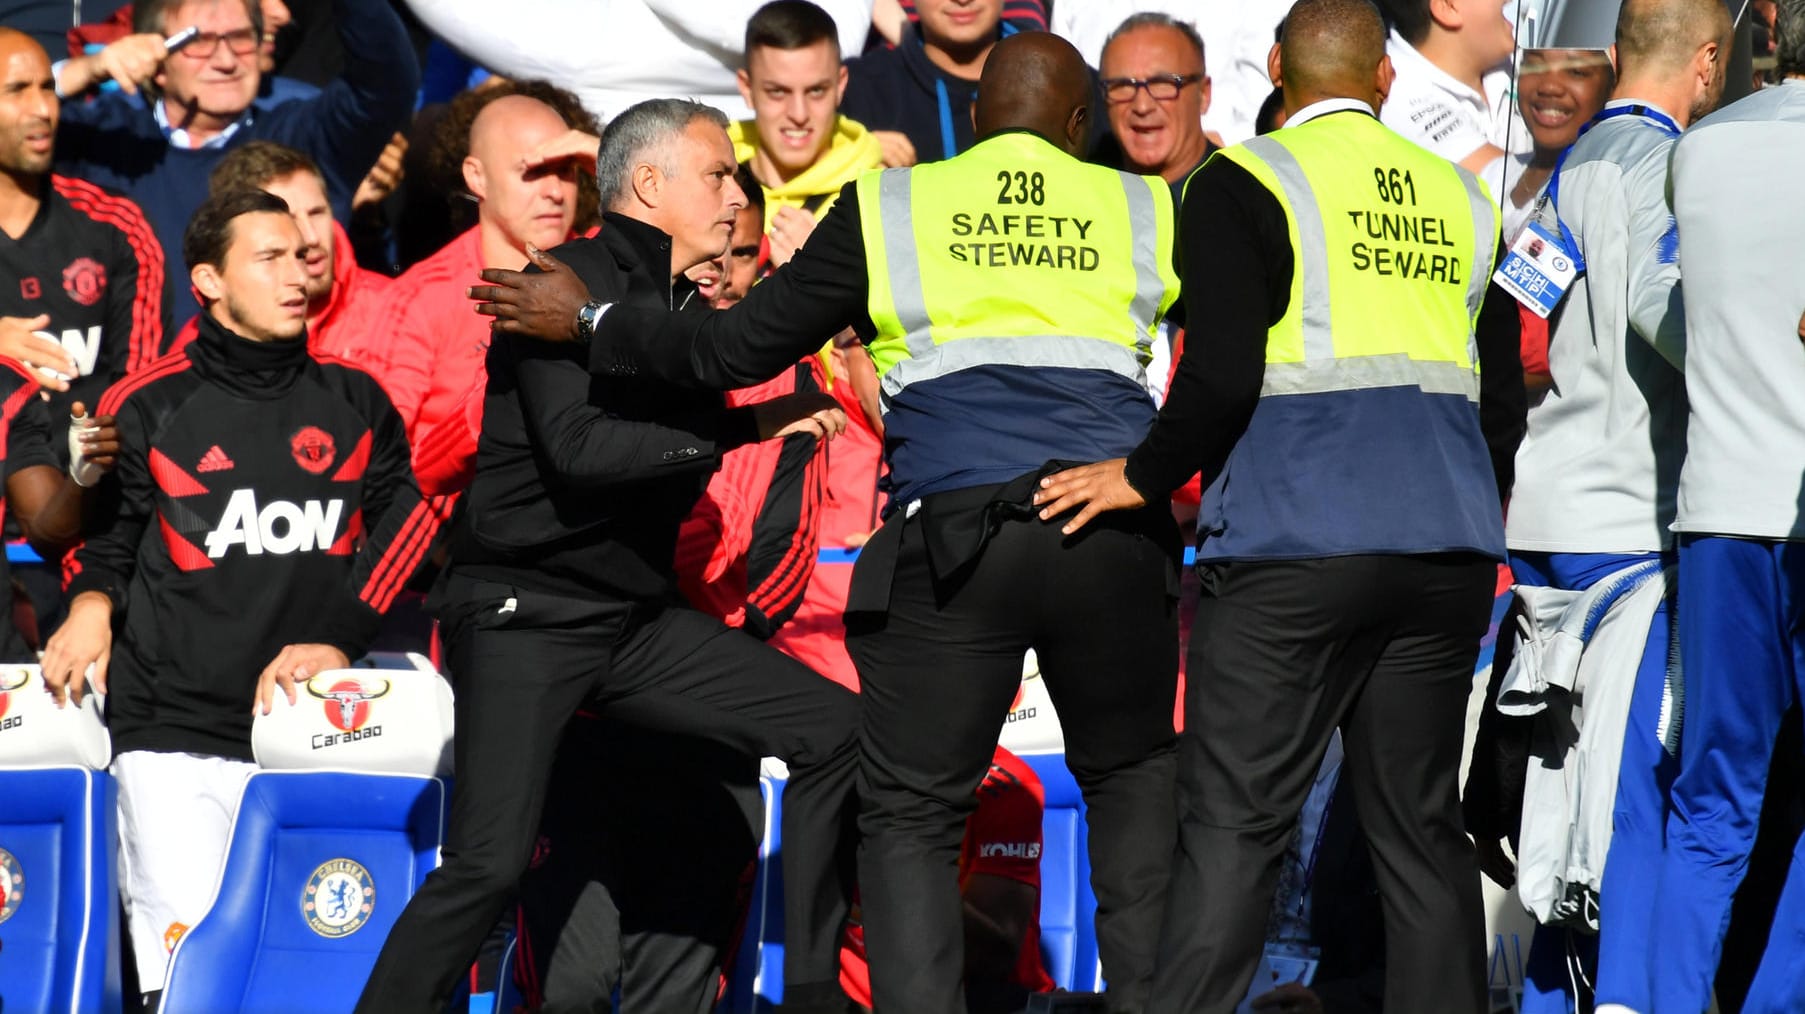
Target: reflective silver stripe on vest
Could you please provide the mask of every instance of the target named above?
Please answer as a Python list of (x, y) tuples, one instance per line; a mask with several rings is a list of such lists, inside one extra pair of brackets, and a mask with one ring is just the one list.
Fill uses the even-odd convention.
[(1298, 231), (1300, 256), (1297, 268), (1302, 277), (1301, 318), (1304, 356), (1306, 361), (1333, 359), (1335, 354), (1331, 320), (1329, 259), (1326, 232), (1312, 187), (1294, 155), (1281, 144), (1267, 137), (1255, 137), (1244, 143), (1245, 148), (1266, 163), (1278, 180)]
[(1428, 394), (1460, 395), (1476, 403), (1479, 398), (1479, 379), (1472, 370), (1455, 363), (1440, 361), (1415, 361), (1402, 352), (1382, 355), (1338, 358), (1313, 362), (1266, 364), (1261, 396), (1293, 395), (1407, 386), (1414, 386)]
[(891, 366), (882, 376), (881, 389), (886, 402), (911, 384), (932, 380), (974, 367), (997, 366), (1101, 370), (1116, 374), (1145, 387), (1145, 373), (1135, 349), (1104, 339), (1063, 336), (962, 338), (934, 346), (924, 355), (914, 355)]
[(882, 230), (893, 304), (900, 324), (906, 335), (906, 346), (911, 356), (918, 357), (931, 353), (933, 345), (912, 220), (912, 174), (907, 168), (891, 168), (881, 173), (879, 200)]
[(1478, 178), (1469, 172), (1457, 171), (1467, 191), (1474, 218), (1476, 233), (1476, 254), (1470, 274), (1467, 298), (1470, 317), (1477, 314), (1485, 296), (1493, 272), (1483, 268), (1492, 262), (1497, 252), (1493, 231), (1498, 208), (1486, 198)]
[(1136, 295), (1130, 307), (1130, 323), (1136, 337), (1136, 345), (1144, 354), (1151, 349), (1151, 328), (1165, 291), (1159, 268), (1159, 229), (1154, 196), (1144, 178), (1128, 172), (1120, 172), (1120, 177), (1126, 194), (1136, 273)]

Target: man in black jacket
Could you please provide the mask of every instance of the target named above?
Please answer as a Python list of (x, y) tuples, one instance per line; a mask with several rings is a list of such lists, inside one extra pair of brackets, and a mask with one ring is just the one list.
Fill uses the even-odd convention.
[[(837, 433), (845, 419), (826, 397), (801, 397), (725, 411), (721, 396), (660, 384), (591, 378), (580, 348), (500, 334), (488, 352), (488, 380), (477, 468), (446, 576), (435, 594), (457, 689), (456, 785), (443, 866), (429, 877), (393, 930), (357, 1008), (367, 1014), (434, 1014), (443, 1009), (458, 975), (507, 904), (531, 854), (560, 730), (579, 706), (656, 731), (700, 735), (750, 755), (778, 755), (791, 766), (784, 807), (787, 1003), (800, 1009), (844, 1003), (837, 981), (836, 946), (847, 903), (835, 856), (852, 780), (857, 697), (763, 644), (679, 603), (671, 570), (679, 525), (702, 492), (722, 452), (749, 441), (798, 432)], [(674, 309), (695, 293), (683, 271), (724, 251), (737, 210), (745, 204), (722, 115), (690, 101), (653, 99), (612, 120), (596, 158), (605, 222), (600, 238), (561, 246), (560, 254), (594, 292), (628, 303)], [(591, 799), (560, 800), (554, 806), (594, 805)]]
[[(123, 891), (142, 989), (160, 991), (170, 950), (208, 908), (244, 778), (252, 771), (251, 722), (258, 701), (267, 710), (279, 685), (293, 703), (296, 683), (362, 655), (388, 605), (429, 549), (438, 521), (415, 487), (400, 419), (375, 379), (351, 366), (311, 359), (306, 346), (303, 245), (284, 201), (261, 191), (235, 191), (211, 198), (197, 212), (183, 241), (192, 284), (207, 302), (198, 337), (188, 348), (128, 377), (101, 398), (100, 413), (119, 416), (123, 443), (117, 461), (123, 506), (109, 528), (75, 552), (68, 618), (46, 649), (43, 674), (54, 691), (79, 697), (86, 681), (107, 692), (123, 850)], [(120, 635), (115, 643), (112, 621), (123, 611)]]

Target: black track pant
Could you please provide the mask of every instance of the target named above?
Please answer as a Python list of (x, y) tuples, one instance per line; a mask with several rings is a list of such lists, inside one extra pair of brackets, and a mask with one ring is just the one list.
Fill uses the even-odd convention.
[[(524, 995), (544, 1014), (603, 1014), (614, 1009), (611, 997), (618, 987), (621, 1011), (708, 1014), (715, 1009), (722, 961), (742, 920), (763, 821), (758, 760), (705, 739), (654, 732), (585, 714), (572, 720), (557, 753), (533, 863), (520, 883), (519, 936), (514, 973)], [(556, 800), (587, 799), (594, 805), (557, 805)]]
[[(392, 930), (357, 1008), (363, 1014), (438, 1014), (487, 931), (507, 907), (533, 852), (553, 758), (566, 722), (585, 703), (607, 717), (653, 730), (705, 737), (751, 756), (775, 755), (791, 766), (784, 811), (786, 934), (786, 983), (833, 982), (837, 975), (837, 948), (847, 903), (836, 858), (854, 773), (857, 696), (793, 660), (704, 614), (683, 608), (571, 599), (488, 582), (451, 579), (440, 614), (447, 631), (456, 692), (455, 786), (442, 866), (431, 874)], [(595, 798), (549, 800), (559, 807), (596, 806)]]
[(1367, 839), (1382, 900), (1387, 955), (1384, 1009), (1390, 1014), (1474, 1014), (1484, 1009), (1485, 955), (1479, 874), (1457, 801), (1466, 708), (1479, 646), (1488, 621), (1497, 564), (1474, 554), (1357, 556), (1317, 560), (1212, 564), (1201, 568), (1203, 592), (1191, 634), (1178, 782), (1181, 824), (1151, 1009), (1158, 1012), (1232, 1012), (1244, 997), (1259, 961), (1282, 856), (1334, 728), (1344, 733), (1343, 785), (1350, 786)]
[(960, 986), (964, 957), (957, 869), (962, 833), (1019, 683), (1024, 653), (1033, 647), (1064, 732), (1067, 761), (1087, 800), (1100, 955), (1111, 987), (1112, 1009), (1135, 1011), (1146, 1003), (1175, 833), (1173, 708), (1176, 692), (1176, 599), (1179, 544), (1175, 526), (1164, 509), (1105, 517), (1068, 540), (1055, 524), (1032, 519), (1002, 520), (972, 567), (950, 577), (940, 546), (982, 526), (969, 512), (986, 506), (951, 506), (945, 499), (926, 503), (914, 519), (897, 512), (866, 548), (854, 577), (854, 606), (874, 581), (890, 579), (887, 614), (848, 614), (849, 645), (862, 681), (859, 881), (875, 1009), (882, 1014), (942, 1014), (966, 1010)]

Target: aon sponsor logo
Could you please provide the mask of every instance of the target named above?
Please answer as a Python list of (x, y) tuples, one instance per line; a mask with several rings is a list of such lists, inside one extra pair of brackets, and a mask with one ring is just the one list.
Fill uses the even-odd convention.
[(241, 489), (233, 493), (218, 526), (205, 536), (207, 556), (213, 559), (223, 558), (231, 547), (241, 544), (248, 555), (268, 553), (279, 555), (328, 549), (332, 545), (344, 512), (344, 500), (308, 500), (299, 504), (287, 501), (273, 501), (259, 508), (253, 490)]

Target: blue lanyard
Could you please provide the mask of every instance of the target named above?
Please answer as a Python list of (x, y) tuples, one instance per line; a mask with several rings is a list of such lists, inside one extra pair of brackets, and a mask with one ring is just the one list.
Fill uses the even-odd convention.
[[(1570, 145), (1558, 159), (1546, 189), (1546, 200), (1556, 211), (1556, 221), (1562, 243), (1579, 274), (1586, 273), (1587, 267), (1576, 238), (1559, 215), (1558, 200), (1559, 182), (1568, 156), (1572, 149)], [(1670, 136), (1676, 138), (1683, 133), (1675, 121), (1655, 108), (1640, 103), (1604, 109), (1582, 127), (1578, 136), (1582, 138), (1594, 127), (1607, 120), (1624, 116), (1640, 116), (1648, 119)]]

